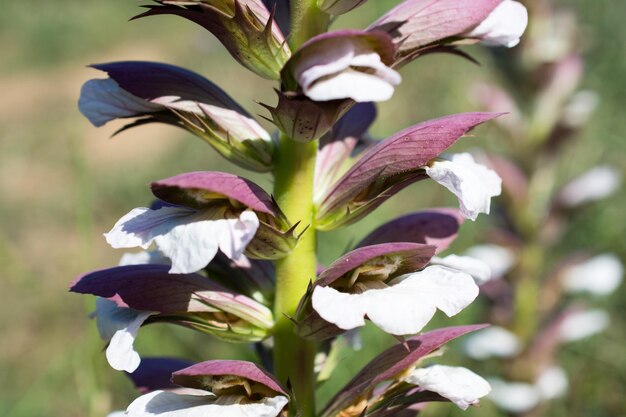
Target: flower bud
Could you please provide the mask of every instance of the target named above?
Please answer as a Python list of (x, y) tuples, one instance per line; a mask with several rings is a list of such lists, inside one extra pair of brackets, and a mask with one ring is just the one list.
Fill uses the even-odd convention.
[(282, 32), (274, 20), (273, 14), (269, 12), (262, 0), (228, 0), (224, 1), (204, 0), (155, 0), (159, 5), (146, 6), (150, 10), (134, 18), (167, 14), (177, 15), (192, 21), (202, 26), (216, 36), (236, 60), (245, 67), (265, 78), (276, 80), (280, 78), (280, 71), (289, 58), (291, 53)]
[(349, 100), (335, 100), (320, 102), (313, 101), (305, 96), (299, 95), (289, 92), (285, 93), (277, 92), (279, 99), (278, 103), (275, 108), (261, 103), (271, 114), (273, 123), (290, 138), (299, 142), (309, 142), (318, 139), (326, 133), (333, 125), (350, 104)]

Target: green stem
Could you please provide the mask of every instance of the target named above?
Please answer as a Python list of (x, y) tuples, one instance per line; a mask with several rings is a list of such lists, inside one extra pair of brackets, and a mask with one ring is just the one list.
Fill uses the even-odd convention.
[[(309, 282), (315, 279), (317, 263), (316, 254), (316, 235), (314, 223), (313, 184), (315, 161), (317, 150), (317, 142), (304, 144), (298, 143), (282, 135), (276, 161), (274, 195), (280, 207), (292, 223), (300, 222), (300, 231), (307, 227), (298, 245), (290, 255), (275, 262), (276, 270), (276, 290), (274, 312), (276, 322), (274, 336), (274, 355), (275, 373), (282, 382), (290, 380), (302, 417), (313, 417), (315, 413), (315, 385), (314, 362), (316, 347), (314, 343), (305, 340), (296, 335), (289, 317), (294, 316), (299, 300), (306, 292)], [(291, 415), (295, 415), (295, 410), (291, 408)]]
[(289, 38), (289, 45), (294, 52), (305, 42), (314, 36), (326, 32), (329, 24), (330, 16), (317, 8), (317, 0), (297, 0), (291, 2), (291, 32)]

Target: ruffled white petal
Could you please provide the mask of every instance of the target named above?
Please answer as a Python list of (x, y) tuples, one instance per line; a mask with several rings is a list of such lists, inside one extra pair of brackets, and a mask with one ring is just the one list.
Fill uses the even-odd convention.
[(524, 5), (519, 2), (511, 0), (503, 0), (490, 14), (490, 15), (466, 36), (478, 38), (482, 39), (482, 42), (488, 45), (497, 46), (514, 47), (519, 43), (521, 37), (525, 31), (528, 24), (528, 12)]
[(151, 103), (133, 95), (120, 87), (114, 80), (108, 78), (106, 79), (93, 79), (86, 82), (82, 87), (78, 104), (80, 112), (94, 125), (98, 127), (103, 125), (109, 121), (119, 118), (130, 117), (158, 111), (164, 108), (160, 105)]
[(484, 360), (493, 357), (508, 358), (513, 356), (520, 352), (521, 348), (520, 342), (516, 335), (501, 327), (493, 326), (471, 334), (466, 338), (464, 347), (467, 355), (472, 358), (479, 360)]
[(477, 245), (470, 248), (464, 253), (466, 255), (484, 262), (488, 265), (491, 271), (491, 279), (499, 279), (509, 272), (516, 262), (516, 256), (514, 250), (500, 246), (491, 244), (489, 245)]
[(468, 219), (475, 220), (480, 213), (489, 214), (491, 198), (501, 194), (501, 179), (495, 172), (480, 164), (476, 163), (470, 153), (453, 154), (447, 159), (438, 159), (425, 168), (427, 175), (456, 195), (459, 200), (462, 215)]
[(108, 414), (107, 417), (124, 417), (126, 416), (126, 412), (124, 411), (115, 411)]
[(587, 292), (592, 294), (601, 296), (610, 294), (616, 290), (622, 282), (624, 273), (624, 267), (619, 258), (613, 254), (602, 254), (588, 260), (567, 270), (563, 278), (563, 286), (566, 291), (571, 293), (582, 292)]
[(345, 330), (363, 326), (367, 317), (376, 325), (388, 333), (396, 335), (416, 334), (428, 323), (438, 308), (449, 316), (453, 316), (469, 305), (478, 296), (478, 288), (471, 276), (465, 273), (438, 266), (430, 266), (422, 271), (402, 276), (390, 282), (390, 287), (383, 289), (372, 289), (359, 294), (342, 293), (331, 287), (316, 287), (313, 293), (312, 306), (323, 319)]
[(434, 257), (431, 259), (430, 264), (443, 266), (463, 272), (467, 273), (472, 276), (478, 285), (480, 285), (490, 280), (492, 275), (490, 267), (484, 261), (468, 256), (450, 255), (443, 258), (438, 257)]
[(454, 367), (439, 365), (436, 365), (425, 368), (414, 369), (406, 379), (406, 382), (417, 385), (426, 390), (434, 392), (448, 399), (462, 409), (465, 410), (471, 405), (477, 404), (481, 398), (488, 394), (491, 390), (489, 383), (483, 378), (468, 369), (461, 367)]
[(276, 417), (288, 403), (288, 399), (284, 396), (268, 397), (256, 402), (247, 404), (228, 404), (229, 400), (223, 401), (210, 394), (206, 395), (182, 395), (171, 392), (161, 391), (155, 391), (138, 398), (129, 405), (127, 412), (128, 417), (254, 417)]
[(492, 390), (488, 397), (492, 401), (501, 409), (513, 413), (524, 413), (536, 407), (541, 402), (541, 394), (535, 385), (526, 383), (516, 382), (508, 382), (495, 378), (489, 380)]
[(151, 210), (147, 208), (136, 208), (121, 218), (105, 236), (108, 243), (115, 248), (141, 247), (146, 249), (154, 242), (159, 250), (172, 261), (171, 273), (193, 273), (205, 267), (216, 255), (218, 248), (232, 259), (238, 259), (254, 236), (259, 224), (256, 214), (251, 211), (244, 211), (239, 218), (225, 219), (221, 210), (196, 210), (179, 207), (163, 207), (157, 210)]
[[(386, 66), (376, 52), (372, 51), (364, 41), (350, 38), (340, 38), (335, 40), (331, 48), (327, 48), (311, 54), (298, 62), (294, 70), (295, 76), (302, 88), (305, 95), (316, 101), (325, 101), (350, 98), (358, 102), (381, 101), (388, 100), (393, 95), (394, 87), (401, 82), (401, 77), (398, 72)], [(367, 71), (359, 70), (364, 67)]]
[(111, 367), (117, 370), (131, 373), (136, 370), (140, 363), (140, 356), (134, 349), (133, 344), (140, 327), (147, 318), (154, 313), (135, 310), (128, 308), (118, 307), (115, 302), (102, 298), (97, 298), (95, 315), (96, 317), (98, 330), (102, 339), (109, 341), (106, 351), (106, 357)]
[(562, 341), (571, 342), (583, 339), (594, 335), (607, 329), (610, 323), (610, 316), (606, 311), (599, 309), (577, 312), (573, 313), (566, 317), (559, 328), (559, 335)]

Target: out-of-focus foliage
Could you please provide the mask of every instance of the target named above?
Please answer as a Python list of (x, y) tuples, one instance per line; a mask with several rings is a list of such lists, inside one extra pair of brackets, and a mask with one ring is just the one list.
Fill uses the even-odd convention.
[[(75, 105), (82, 82), (98, 74), (84, 65), (114, 60), (139, 59), (177, 63), (199, 72), (219, 85), (230, 86), (227, 92), (251, 112), (266, 114), (251, 98), (274, 100), (270, 86), (241, 71), (216, 40), (199, 28), (177, 20), (158, 17), (130, 23), (125, 20), (138, 12), (135, 1), (102, 2), (71, 0), (5, 0), (0, 13), (0, 193), (0, 297), (0, 411), (4, 417), (40, 416), (101, 416), (128, 403), (135, 393), (123, 375), (108, 370), (94, 326), (84, 320), (93, 307), (91, 300), (69, 295), (66, 290), (71, 279), (87, 269), (115, 264), (118, 254), (108, 249), (101, 235), (128, 209), (149, 202), (148, 182), (187, 171), (223, 169), (227, 164), (208, 147), (175, 128), (148, 127), (108, 140), (119, 125), (95, 130), (80, 115)], [(561, 176), (568, 178), (601, 161), (624, 167), (626, 120), (621, 113), (626, 92), (626, 57), (618, 40), (626, 38), (626, 3), (579, 0), (561, 1), (579, 9), (588, 74), (583, 85), (599, 93), (601, 103), (578, 147), (566, 150)], [(626, 408), (623, 393), (617, 387), (626, 385), (626, 288), (622, 288), (605, 302), (613, 320), (610, 331), (570, 346), (560, 354), (572, 377), (569, 398), (554, 403), (546, 416), (616, 416)], [(465, 92), (473, 82), (494, 76), (490, 72), (449, 56), (431, 56), (406, 67), (401, 71), (414, 73), (382, 110), (373, 132), (381, 138), (404, 126), (446, 114), (474, 110)], [(624, 211), (626, 192), (581, 211), (563, 242), (561, 255), (575, 248), (595, 247), (600, 251), (611, 251), (626, 259)], [(321, 261), (359, 239), (389, 216), (425, 206), (457, 204), (436, 184), (419, 183), (366, 220), (337, 233), (323, 234), (320, 243)], [(159, 328), (172, 337), (159, 338), (149, 325), (136, 346), (144, 356), (158, 353), (190, 358), (241, 358), (241, 351), (183, 329)], [(328, 395), (392, 340), (369, 328), (365, 332), (363, 352), (342, 359), (342, 373), (332, 378), (322, 389)], [(364, 27), (397, 2), (376, 0), (337, 20), (336, 26)], [(479, 129), (475, 140), (463, 141), (465, 147), (478, 146), (494, 149), (507, 146), (488, 128)], [(475, 224), (465, 224), (457, 249), (480, 241), (480, 231), (489, 219), (482, 218)], [(483, 406), (463, 416), (497, 416), (497, 410), (485, 400)], [(454, 323), (473, 323), (472, 310), (455, 317)], [(445, 415), (453, 409), (434, 406), (425, 415)], [(259, 183), (269, 188), (267, 177), (257, 176)], [(487, 54), (476, 56), (489, 68)]]

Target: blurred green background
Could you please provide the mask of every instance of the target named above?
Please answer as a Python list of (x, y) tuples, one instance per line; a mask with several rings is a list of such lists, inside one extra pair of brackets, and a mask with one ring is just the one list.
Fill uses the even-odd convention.
[[(107, 367), (94, 323), (87, 318), (95, 300), (67, 293), (69, 281), (84, 271), (115, 265), (121, 254), (107, 247), (101, 235), (123, 214), (150, 201), (148, 182), (186, 171), (207, 169), (237, 171), (203, 143), (180, 130), (160, 125), (139, 128), (110, 139), (118, 124), (95, 129), (79, 114), (76, 104), (82, 82), (100, 75), (86, 64), (118, 60), (153, 60), (177, 64), (198, 71), (222, 87), (253, 113), (264, 112), (254, 101), (274, 102), (271, 85), (236, 65), (214, 38), (197, 26), (170, 16), (127, 22), (138, 10), (136, 1), (3, 0), (0, 16), (0, 217), (0, 414), (4, 417), (47, 416), (103, 416), (112, 410), (124, 408), (136, 394), (124, 376)], [(579, 8), (587, 70), (584, 87), (598, 92), (602, 105), (577, 146), (566, 149), (561, 168), (565, 179), (601, 161), (624, 167), (626, 120), (622, 113), (626, 94), (626, 56), (624, 52), (626, 1), (563, 0), (564, 4)], [(626, 379), (625, 287), (602, 302), (614, 317), (610, 331), (567, 347), (561, 354), (571, 376), (570, 397), (553, 403), (546, 416), (615, 416), (624, 414)], [(379, 106), (380, 114), (372, 133), (378, 138), (433, 116), (475, 110), (467, 94), (473, 82), (494, 78), (489, 58), (473, 47), (483, 63), (481, 68), (454, 57), (434, 56), (421, 59), (402, 70), (404, 81), (392, 100)], [(562, 243), (562, 252), (580, 248), (614, 252), (626, 259), (625, 192), (588, 208), (575, 219), (575, 231)], [(423, 207), (457, 204), (442, 188), (424, 182), (408, 188), (366, 220), (335, 233), (320, 236), (321, 261), (326, 263), (385, 219)], [(143, 355), (173, 355), (197, 360), (254, 356), (248, 348), (222, 344), (188, 330), (153, 324), (142, 330), (136, 346)], [(370, 329), (365, 332), (365, 350), (342, 361), (341, 372), (321, 390), (327, 396), (391, 340)], [(362, 28), (397, 1), (373, 0), (337, 24)], [(456, 147), (506, 147), (488, 126)], [(489, 221), (483, 216), (474, 224), (466, 224), (456, 249), (480, 242), (481, 229)], [(471, 308), (451, 321), (441, 319), (430, 326), (473, 322)], [(465, 413), (469, 416), (496, 416), (494, 408), (486, 401), (483, 407)], [(435, 406), (428, 415), (458, 415), (451, 405)], [(268, 177), (252, 176), (268, 189), (272, 186)]]

